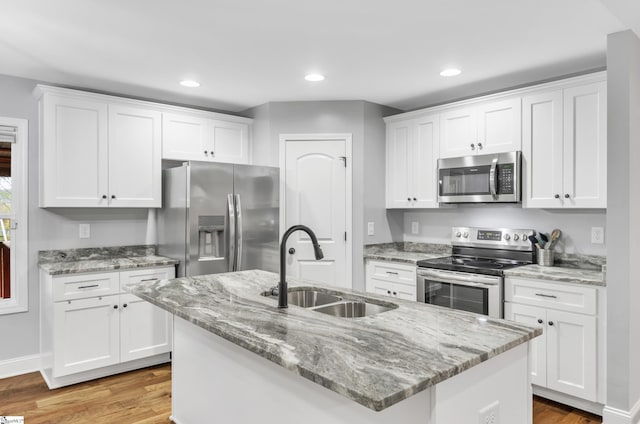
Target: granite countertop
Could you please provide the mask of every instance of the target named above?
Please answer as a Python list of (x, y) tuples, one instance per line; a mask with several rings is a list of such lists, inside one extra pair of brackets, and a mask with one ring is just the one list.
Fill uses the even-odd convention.
[(543, 280), (589, 285), (598, 286), (606, 286), (606, 283), (603, 272), (591, 269), (583, 269), (555, 266), (551, 267), (535, 265), (526, 265), (504, 271), (505, 277), (518, 277)]
[(425, 259), (430, 259), (447, 256), (451, 256), (451, 246), (447, 245), (426, 243), (396, 242), (392, 243), (388, 243), (365, 245), (364, 259), (395, 262), (411, 264), (415, 265), (419, 261)]
[(39, 251), (39, 268), (51, 275), (95, 272), (164, 266), (169, 266), (177, 264), (178, 260), (156, 255), (156, 246), (123, 246), (99, 248), (91, 248), (43, 251)]
[[(294, 306), (278, 310), (276, 299), (259, 295), (277, 284), (279, 275), (265, 271), (253, 270), (140, 283), (126, 286), (132, 293), (162, 308), (285, 368), (376, 411), (384, 409), (488, 359), (540, 335), (541, 329), (451, 309), (341, 289), (348, 297), (357, 298), (365, 296), (378, 302), (395, 303), (399, 308), (363, 318), (339, 318)], [(322, 287), (329, 292), (336, 290), (315, 282), (291, 279), (288, 287)]]

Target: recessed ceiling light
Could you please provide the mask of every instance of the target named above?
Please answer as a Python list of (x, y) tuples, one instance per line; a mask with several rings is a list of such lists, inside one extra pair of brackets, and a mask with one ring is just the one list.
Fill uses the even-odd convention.
[(440, 74), (441, 76), (446, 77), (456, 76), (460, 74), (461, 74), (461, 70), (456, 68), (450, 68), (443, 70)]
[(326, 78), (323, 75), (319, 74), (309, 74), (305, 76), (305, 81), (316, 82), (322, 81)]
[(185, 86), (183, 87), (195, 88), (200, 86), (200, 83), (196, 82), (198, 81), (190, 80), (182, 80), (181, 82), (180, 80), (180, 85)]

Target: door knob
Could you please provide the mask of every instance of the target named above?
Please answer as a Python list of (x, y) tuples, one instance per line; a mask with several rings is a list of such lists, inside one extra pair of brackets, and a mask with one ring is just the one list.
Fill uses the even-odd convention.
[(290, 248), (288, 251), (288, 253), (292, 255), (295, 254), (295, 248)]

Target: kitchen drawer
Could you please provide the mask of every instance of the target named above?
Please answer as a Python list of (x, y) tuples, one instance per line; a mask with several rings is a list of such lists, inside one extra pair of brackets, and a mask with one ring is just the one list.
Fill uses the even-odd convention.
[(390, 282), (416, 286), (416, 266), (412, 265), (404, 265), (395, 263), (379, 261), (368, 261), (367, 266), (367, 275), (368, 277)]
[(571, 312), (593, 315), (597, 314), (597, 289), (589, 287), (581, 287), (559, 283), (552, 283), (534, 280), (515, 278), (505, 278), (505, 301), (514, 303), (531, 305)]
[(94, 297), (114, 294), (118, 294), (120, 289), (120, 281), (118, 272), (110, 272), (108, 273), (82, 274), (65, 275), (53, 277), (52, 281), (53, 289), (53, 302), (68, 300)]
[(146, 268), (120, 272), (120, 285), (122, 293), (126, 291), (124, 288), (127, 284), (132, 284), (144, 281), (152, 281), (175, 278), (175, 269), (174, 265), (169, 267), (157, 268)]

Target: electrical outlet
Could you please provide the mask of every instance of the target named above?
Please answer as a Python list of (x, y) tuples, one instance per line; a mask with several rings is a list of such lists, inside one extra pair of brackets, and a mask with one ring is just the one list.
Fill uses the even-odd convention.
[(90, 224), (79, 224), (79, 238), (90, 238)]
[(604, 244), (604, 235), (605, 237), (604, 228), (602, 227), (592, 227), (591, 230), (591, 243), (594, 244)]
[(411, 225), (411, 230), (412, 234), (419, 234), (419, 222), (412, 222)]
[(499, 402), (497, 401), (493, 403), (480, 410), (478, 414), (479, 418), (479, 424), (499, 424), (500, 411), (499, 410)]
[(367, 235), (369, 236), (373, 236), (374, 234), (374, 222), (368, 222), (367, 227)]

